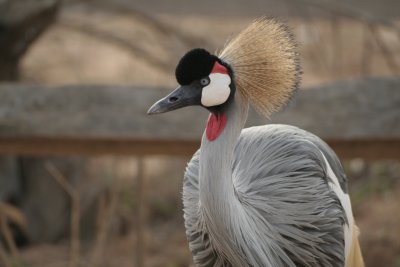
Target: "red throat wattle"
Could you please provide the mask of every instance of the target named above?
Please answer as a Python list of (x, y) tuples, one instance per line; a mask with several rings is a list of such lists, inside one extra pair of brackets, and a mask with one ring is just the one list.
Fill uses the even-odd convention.
[(224, 129), (226, 125), (227, 119), (227, 117), (225, 113), (221, 113), (217, 115), (213, 113), (211, 113), (208, 119), (206, 130), (206, 134), (207, 138), (209, 141), (213, 141), (217, 139)]

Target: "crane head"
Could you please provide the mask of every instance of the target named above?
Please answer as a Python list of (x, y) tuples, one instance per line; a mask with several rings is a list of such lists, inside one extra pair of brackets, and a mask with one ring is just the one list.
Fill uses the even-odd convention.
[(211, 112), (216, 114), (223, 110), (227, 103), (234, 97), (235, 87), (232, 77), (233, 73), (228, 64), (224, 62), (216, 56), (211, 54), (205, 49), (196, 48), (186, 53), (182, 58), (178, 64), (175, 72), (176, 78), (180, 86), (168, 95), (158, 101), (148, 110), (148, 114), (155, 114), (162, 113), (189, 106), (197, 105), (202, 106)]
[(301, 70), (295, 42), (287, 27), (275, 20), (262, 17), (254, 21), (226, 44), (218, 56), (213, 55), (203, 49), (193, 49), (183, 56), (176, 69), (176, 77), (180, 86), (169, 95), (155, 103), (149, 110), (148, 114), (161, 113), (192, 105), (199, 105), (208, 109), (212, 114), (217, 115), (224, 112), (234, 98), (235, 92), (239, 94), (263, 116), (267, 117), (287, 104), (299, 86)]

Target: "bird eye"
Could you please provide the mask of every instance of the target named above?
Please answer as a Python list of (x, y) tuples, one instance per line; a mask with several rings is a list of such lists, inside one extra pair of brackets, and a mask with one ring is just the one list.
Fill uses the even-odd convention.
[(201, 85), (204, 86), (208, 85), (210, 83), (210, 79), (207, 77), (203, 78), (200, 80)]

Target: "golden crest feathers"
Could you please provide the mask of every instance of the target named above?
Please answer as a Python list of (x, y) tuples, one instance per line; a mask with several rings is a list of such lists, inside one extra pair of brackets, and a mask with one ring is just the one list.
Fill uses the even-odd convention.
[(233, 70), (236, 87), (242, 95), (248, 99), (253, 106), (260, 114), (268, 117), (271, 113), (278, 110), (289, 101), (291, 96), (297, 87), (300, 79), (300, 70), (298, 56), (296, 50), (296, 45), (291, 35), (286, 26), (274, 20), (262, 18), (256, 20), (226, 44), (219, 56), (222, 60), (230, 65)]

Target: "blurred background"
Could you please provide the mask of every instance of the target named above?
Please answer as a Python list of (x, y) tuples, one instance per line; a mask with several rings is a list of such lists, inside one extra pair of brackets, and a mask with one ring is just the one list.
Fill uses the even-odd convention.
[[(172, 124), (158, 124), (159, 119), (145, 119), (145, 111), (158, 97), (176, 87), (174, 69), (181, 56), (190, 48), (201, 47), (214, 51), (222, 48), (226, 40), (259, 16), (278, 17), (290, 26), (299, 44), (303, 73), (301, 90), (320, 90), (326, 86), (333, 88), (338, 84), (367, 84), (374, 76), (374, 91), (381, 87), (400, 87), (400, 0), (375, 1), (371, 0), (252, 0), (209, 1), (159, 0), (0, 0), (0, 266), (76, 267), (81, 266), (165, 266), (169, 267), (188, 266), (192, 264), (183, 224), (181, 199), (182, 177), (187, 162), (198, 145), (204, 125), (182, 124), (177, 114), (170, 116)], [(391, 114), (372, 114), (367, 120), (372, 124), (385, 125), (385, 129), (378, 129), (379, 142), (375, 142), (373, 133), (366, 133), (368, 150), (358, 148), (356, 155), (340, 149), (348, 178), (355, 217), (361, 231), (361, 244), (367, 266), (400, 266), (400, 109), (400, 102), (385, 102), (385, 99), (400, 99), (398, 90), (395, 95), (373, 94), (382, 112), (389, 109)], [(338, 113), (348, 112), (349, 125), (354, 122), (351, 111), (341, 109), (342, 104), (337, 96), (335, 104)], [(183, 132), (181, 139), (162, 134), (170, 128)], [(342, 143), (337, 134), (334, 141), (341, 144), (359, 144), (350, 140)], [(376, 122), (375, 115), (395, 123)], [(361, 99), (369, 97), (367, 93), (359, 92)]]

